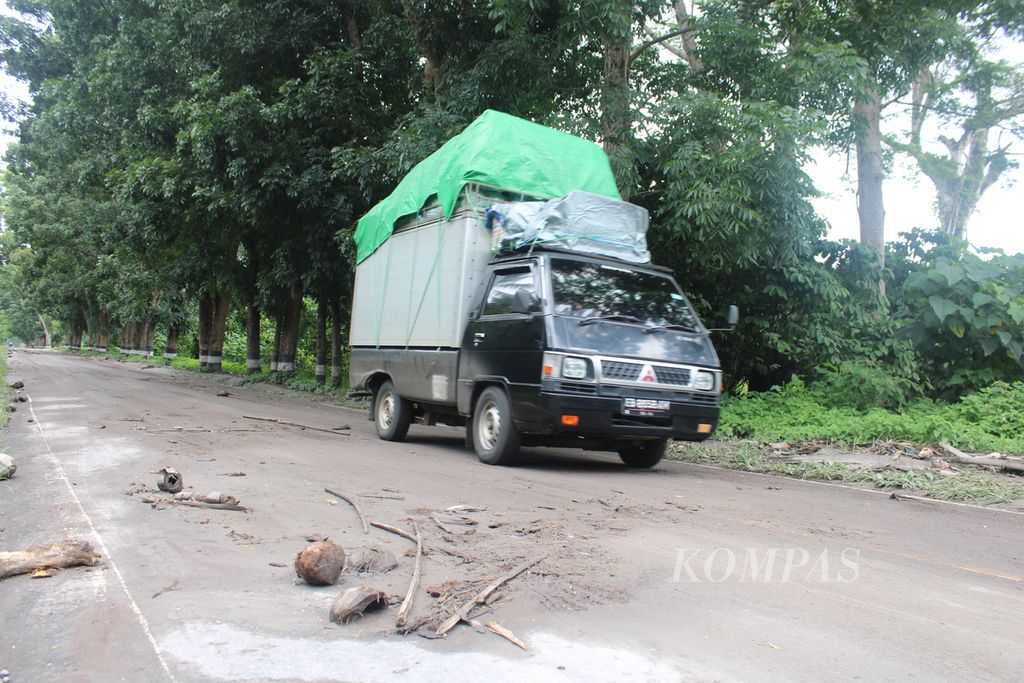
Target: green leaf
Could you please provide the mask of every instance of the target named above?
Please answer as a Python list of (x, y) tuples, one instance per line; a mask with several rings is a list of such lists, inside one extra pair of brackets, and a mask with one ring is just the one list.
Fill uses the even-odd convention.
[(940, 323), (944, 321), (946, 317), (956, 312), (958, 307), (954, 302), (939, 295), (931, 295), (928, 299), (933, 311), (938, 318)]
[(935, 270), (944, 277), (951, 287), (964, 278), (964, 271), (963, 267), (939, 261), (935, 266)]

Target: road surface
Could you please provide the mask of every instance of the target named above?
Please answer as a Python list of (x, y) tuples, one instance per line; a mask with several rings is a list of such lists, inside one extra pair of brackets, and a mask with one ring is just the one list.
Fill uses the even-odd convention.
[[(10, 361), (9, 380), (22, 379), (31, 402), (17, 405), (3, 445), (18, 461), (17, 476), (0, 484), (0, 550), (16, 550), (72, 537), (90, 541), (104, 558), (97, 567), (65, 569), (52, 578), (13, 577), (0, 582), (0, 669), (9, 669), (12, 681), (210, 681), (430, 680), (442, 681), (675, 680), (1019, 680), (1024, 619), (1024, 514), (891, 498), (884, 493), (669, 462), (651, 471), (627, 470), (611, 455), (536, 448), (518, 468), (485, 467), (464, 445), (461, 430), (413, 425), (406, 443), (381, 443), (363, 411), (344, 409), (270, 385), (237, 386), (238, 380), (50, 352), (17, 351)], [(394, 633), (394, 618), (413, 571), (412, 543), (379, 530), (364, 534), (353, 508), (323, 492), (327, 486), (355, 496), (367, 517), (411, 530), (416, 522), (426, 545), (421, 583), (413, 601), (412, 620), (436, 623), (439, 611), (427, 589), (480, 587), (520, 562), (543, 556), (535, 568), (504, 586), (479, 622), (496, 621), (527, 643), (527, 652), (478, 626), (459, 625), (442, 640)], [(309, 539), (324, 535), (348, 548), (374, 546), (391, 550), (400, 564), (386, 575), (344, 575), (337, 586), (314, 588), (296, 580), (291, 562)], [(250, 512), (152, 506), (141, 501), (165, 464), (179, 469), (188, 488), (234, 494)], [(328, 621), (329, 606), (342, 589), (358, 585), (377, 586), (391, 595), (395, 605), (343, 627)], [(481, 509), (461, 514), (478, 523), (442, 531), (432, 518), (455, 504)], [(243, 418), (260, 415), (340, 431), (334, 434)]]

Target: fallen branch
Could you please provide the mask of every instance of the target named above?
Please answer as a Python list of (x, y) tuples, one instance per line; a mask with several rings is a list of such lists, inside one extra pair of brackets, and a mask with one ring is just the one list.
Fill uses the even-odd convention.
[(409, 588), (400, 608), (396, 621), (396, 629), (402, 629), (406, 626), (414, 595), (419, 583), (420, 575), (422, 551), (422, 544), (420, 531), (418, 525), (413, 520), (413, 527), (417, 546), (416, 555), (412, 579)]
[(0, 579), (31, 572), (44, 568), (66, 568), (78, 566), (95, 566), (102, 558), (87, 541), (64, 540), (57, 543), (31, 548), (25, 551), (0, 552)]
[(307, 429), (345, 436), (351, 435), (345, 432), (319, 427), (292, 422), (275, 418), (243, 415), (243, 419), (248, 419), (269, 422), (303, 429)]
[(436, 630), (437, 636), (442, 636), (462, 621), (468, 621), (468, 614), (475, 607), (486, 602), (487, 598), (500, 587), (506, 583), (542, 561), (547, 557), (542, 555), (532, 560), (520, 565), (504, 576), (494, 581), (482, 590), (469, 601), (464, 604)]
[(369, 534), (369, 529), (366, 518), (357, 503), (351, 497), (336, 491), (329, 488), (325, 488), (324, 491), (343, 500), (353, 507), (360, 519), (365, 534)]
[(237, 504), (217, 503), (210, 503), (192, 500), (178, 500), (171, 498), (162, 498), (149, 497), (141, 499), (142, 502), (154, 505), (158, 505), (164, 503), (191, 507), (233, 511), (248, 512), (248, 508)]
[(395, 534), (414, 542), (417, 542), (416, 537), (396, 527), (394, 527), (385, 523), (375, 521), (371, 521), (370, 525)]
[(494, 621), (489, 621), (485, 623), (486, 628), (492, 632), (508, 640), (517, 646), (524, 650), (528, 649), (525, 643), (517, 637), (509, 630)]
[(431, 513), (431, 518), (440, 529), (444, 532), (448, 534), (455, 535), (461, 535), (440, 521), (436, 514)]
[(969, 455), (947, 443), (943, 443), (939, 446), (952, 456), (959, 463), (985, 466), (994, 467), (1019, 472), (1024, 472), (1024, 462), (999, 458)]

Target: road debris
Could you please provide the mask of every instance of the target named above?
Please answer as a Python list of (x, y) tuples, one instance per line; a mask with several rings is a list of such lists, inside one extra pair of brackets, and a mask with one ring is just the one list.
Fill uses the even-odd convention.
[(369, 498), (387, 500), (395, 500), (400, 501), (405, 500), (405, 497), (401, 495), (389, 494), (361, 493), (358, 494), (358, 496), (364, 498)]
[(349, 496), (334, 490), (325, 487), (324, 491), (348, 503), (353, 507), (360, 519), (364, 533), (369, 534), (369, 529), (367, 521), (364, 515), (356, 502)]
[(248, 512), (248, 508), (240, 505), (234, 496), (218, 492), (203, 493), (189, 492), (180, 492), (171, 497), (149, 496), (141, 499), (143, 503), (151, 504), (155, 509), (164, 504), (168, 504), (213, 509), (244, 512)]
[(507, 574), (492, 582), (461, 607), (436, 630), (437, 635), (443, 636), (461, 621), (468, 621), (468, 615), (474, 608), (485, 603), (490, 595), (503, 585), (544, 560), (547, 555), (542, 555), (518, 566)]
[[(349, 436), (350, 434), (342, 432), (340, 427), (331, 429), (302, 424), (274, 418), (256, 416), (242, 415), (244, 419), (263, 421), (304, 429), (308, 429), (318, 431), (344, 436)], [(348, 430), (348, 425), (343, 427)]]
[(402, 633), (407, 624), (409, 611), (411, 610), (414, 595), (420, 579), (422, 553), (422, 542), (419, 527), (415, 521), (412, 522), (416, 541), (416, 553), (412, 579), (409, 587), (401, 605), (396, 621), (396, 628)]
[(397, 557), (388, 550), (377, 547), (363, 547), (348, 551), (346, 558), (346, 569), (360, 573), (385, 573), (397, 567)]
[(23, 389), (25, 385), (23, 381), (18, 380), (9, 384), (9, 387), (13, 389)]
[(222, 389), (216, 393), (216, 396), (221, 397), (229, 397), (232, 395), (229, 391), (225, 390)]
[(242, 477), (247, 476), (245, 472), (241, 471), (233, 472), (224, 473), (220, 476), (235, 477)]
[(477, 521), (465, 516), (459, 515), (452, 515), (442, 516), (437, 513), (431, 513), (430, 517), (441, 530), (448, 534), (461, 536), (470, 535), (476, 532)]
[(99, 563), (101, 556), (95, 552), (91, 544), (84, 541), (67, 539), (56, 543), (35, 547), (24, 551), (0, 552), (0, 579), (48, 568), (54, 569), (67, 568), (78, 566), (94, 566)]
[(0, 453), (0, 481), (8, 479), (14, 475), (17, 469), (16, 463), (13, 457), (5, 453)]
[(183, 482), (181, 474), (175, 469), (170, 467), (165, 467), (154, 473), (162, 475), (157, 484), (158, 488), (163, 491), (174, 494), (183, 490)]
[(1016, 472), (1024, 473), (1024, 460), (1020, 459), (1010, 459), (997, 453), (994, 453), (987, 456), (970, 455), (946, 443), (941, 443), (941, 448), (947, 452), (959, 463), (993, 467)]
[(341, 545), (328, 541), (318, 541), (311, 544), (297, 554), (295, 561), (296, 574), (308, 584), (321, 586), (326, 585), (332, 585), (336, 583), (344, 567), (345, 561), (345, 553)]
[(484, 624), (488, 630), (508, 640), (525, 651), (529, 649), (524, 642), (514, 635), (514, 633), (494, 621), (488, 621)]
[(330, 609), (330, 620), (337, 624), (347, 624), (352, 620), (362, 616), (364, 612), (377, 610), (385, 608), (388, 603), (388, 596), (384, 592), (368, 586), (350, 587), (336, 598)]
[(395, 534), (414, 542), (417, 542), (416, 537), (398, 528), (382, 522), (375, 521), (371, 521), (370, 525)]
[(179, 581), (175, 580), (172, 584), (161, 589), (153, 594), (150, 598), (154, 599), (166, 593), (181, 590), (181, 586)]

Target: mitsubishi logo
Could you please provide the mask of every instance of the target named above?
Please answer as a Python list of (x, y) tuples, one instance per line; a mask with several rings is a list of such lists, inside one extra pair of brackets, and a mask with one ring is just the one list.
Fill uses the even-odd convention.
[(650, 364), (645, 364), (642, 368), (640, 374), (639, 381), (644, 382), (652, 382), (656, 383), (657, 379), (652, 367)]

